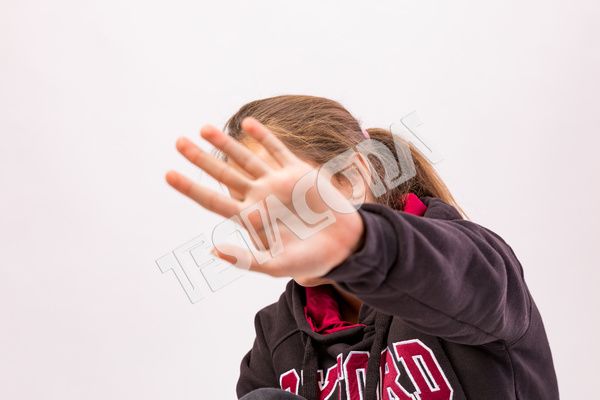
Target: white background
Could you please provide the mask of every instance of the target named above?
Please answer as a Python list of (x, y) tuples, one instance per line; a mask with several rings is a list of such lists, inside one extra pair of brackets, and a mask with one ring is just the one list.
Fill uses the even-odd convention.
[(512, 246), (524, 266), (526, 279), (545, 320), (563, 398), (588, 399), (596, 396), (600, 347), (598, 323), (600, 246), (599, 132), (600, 8), (595, 1), (507, 1), (485, 2), (332, 1), (324, 2), (247, 1), (31, 1), (2, 0), (0, 14), (0, 397), (4, 399), (233, 399), (240, 360), (254, 340), (253, 318), (256, 311), (277, 299), (287, 280), (249, 274), (192, 305), (172, 273), (161, 274), (154, 260), (214, 226), (219, 220), (168, 186), (163, 175), (172, 168), (196, 179), (198, 172), (175, 151), (175, 139), (184, 135), (199, 143), (198, 128), (207, 123), (220, 126), (246, 101), (285, 93), (322, 95), (342, 102), (367, 127), (386, 127), (416, 108), (429, 131), (429, 137), (446, 157), (437, 168), (471, 219), (499, 233)]

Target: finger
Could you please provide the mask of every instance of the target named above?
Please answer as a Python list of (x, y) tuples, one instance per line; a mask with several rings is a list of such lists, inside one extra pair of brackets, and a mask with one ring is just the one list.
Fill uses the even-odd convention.
[(229, 165), (211, 156), (187, 139), (182, 137), (177, 140), (176, 147), (180, 153), (191, 162), (206, 172), (218, 181), (223, 183), (229, 188), (241, 193), (245, 193), (248, 189), (250, 185), (248, 179)]
[(166, 175), (166, 180), (169, 185), (191, 199), (195, 201), (203, 207), (224, 217), (229, 218), (235, 215), (239, 212), (237, 201), (199, 185), (186, 177), (174, 171), (169, 171)]
[(230, 136), (211, 126), (207, 125), (201, 129), (201, 136), (227, 155), (238, 164), (254, 178), (258, 178), (266, 174), (270, 169), (266, 163), (246, 147)]
[(242, 129), (261, 144), (281, 166), (289, 165), (295, 163), (298, 159), (288, 148), (285, 144), (278, 139), (270, 130), (257, 120), (251, 117), (247, 117), (242, 122)]

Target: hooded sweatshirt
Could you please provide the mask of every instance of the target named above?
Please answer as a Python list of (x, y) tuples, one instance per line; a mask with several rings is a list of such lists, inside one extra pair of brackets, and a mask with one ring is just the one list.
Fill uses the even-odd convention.
[(498, 235), (475, 223), (463, 219), (455, 208), (437, 198), (427, 197), (419, 198), (410, 194), (403, 212), (377, 204), (364, 204), (358, 211), (364, 222), (365, 234), (363, 247), (323, 277), (363, 301), (356, 325), (341, 320), (337, 304), (336, 292), (330, 285), (314, 288), (304, 288), (292, 280), (278, 301), (258, 312), (255, 318), (256, 338), (253, 347), (242, 360), (237, 392), (239, 397), (257, 388), (268, 387), (280, 388), (300, 395), (309, 400), (325, 399), (372, 400), (418, 400), (474, 399), (491, 400), (552, 400), (560, 398), (551, 353), (541, 317), (524, 281), (522, 268), (513, 251)]

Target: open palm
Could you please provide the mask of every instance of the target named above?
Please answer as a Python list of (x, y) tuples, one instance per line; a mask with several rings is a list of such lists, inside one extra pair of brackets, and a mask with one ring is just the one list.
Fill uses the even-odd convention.
[(253, 118), (246, 118), (242, 124), (243, 128), (257, 144), (252, 150), (214, 127), (206, 126), (201, 129), (201, 136), (228, 156), (232, 162), (226, 163), (211, 156), (185, 138), (177, 140), (177, 150), (191, 162), (228, 187), (234, 197), (230, 198), (200, 185), (174, 171), (168, 171), (166, 181), (174, 188), (207, 209), (229, 219), (243, 222), (244, 227), (250, 232), (255, 247), (250, 250), (229, 245), (217, 244), (219, 257), (237, 265), (274, 276), (288, 276), (300, 281), (308, 282), (324, 275), (347, 258), (359, 245), (364, 230), (363, 221), (351, 204), (328, 179), (319, 179), (319, 191), (315, 187), (318, 175), (315, 168), (295, 155), (263, 125)]

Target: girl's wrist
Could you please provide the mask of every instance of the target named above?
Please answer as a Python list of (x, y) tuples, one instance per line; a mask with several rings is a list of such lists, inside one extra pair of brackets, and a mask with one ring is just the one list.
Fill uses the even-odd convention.
[(366, 240), (365, 227), (363, 219), (358, 212), (343, 216), (344, 218), (348, 218), (349, 220), (343, 230), (344, 234), (340, 239), (341, 239), (339, 246), (340, 251), (336, 252), (332, 252), (332, 256), (336, 257), (329, 263), (334, 266), (329, 269), (328, 273), (343, 263), (350, 257), (362, 249)]

